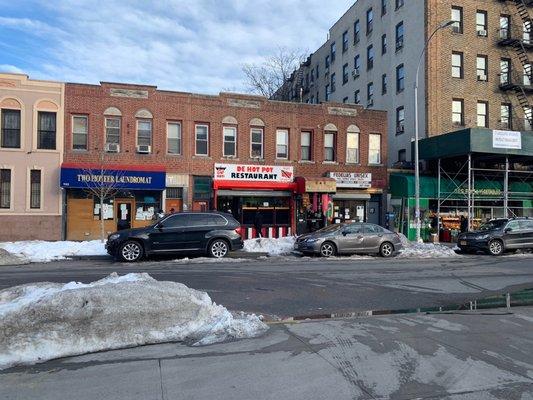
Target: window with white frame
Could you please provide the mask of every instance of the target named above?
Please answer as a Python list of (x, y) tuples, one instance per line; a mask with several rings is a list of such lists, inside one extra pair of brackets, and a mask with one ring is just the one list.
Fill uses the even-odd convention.
[(324, 135), (324, 161), (331, 161), (329, 162), (335, 161), (335, 136), (336, 136), (335, 132), (330, 132), (326, 131)]
[(137, 120), (137, 146), (151, 146), (152, 140), (152, 120)]
[(452, 55), (452, 77), (457, 78), (463, 78), (463, 53), (459, 52), (453, 52)]
[(208, 144), (209, 140), (209, 129), (208, 125), (204, 124), (195, 124), (195, 155), (200, 156), (208, 156), (209, 152), (209, 148)]
[(524, 107), (524, 126), (525, 130), (532, 130), (533, 128), (533, 120), (532, 122), (533, 116), (533, 112), (531, 107), (526, 107), (528, 106)]
[(453, 99), (452, 102), (452, 121), (454, 125), (464, 125), (464, 101), (461, 99)]
[(12, 178), (11, 173), (11, 169), (3, 168), (0, 171), (0, 209), (10, 209), (11, 205), (11, 184)]
[(253, 158), (257, 158), (262, 159), (263, 157), (263, 129), (261, 128), (251, 128), (251, 141), (250, 156)]
[(525, 64), (523, 70), (523, 84), (526, 86), (531, 86), (532, 78), (532, 68), (531, 64), (527, 63), (529, 64)]
[(479, 36), (486, 37), (487, 35), (487, 12), (482, 10), (477, 10), (476, 15), (476, 27), (477, 35)]
[(476, 62), (476, 66), (477, 80), (480, 81), (487, 81), (488, 77), (488, 57), (485, 55), (477, 55)]
[(106, 117), (105, 120), (106, 142), (106, 144), (120, 144), (121, 122), (121, 117)]
[(502, 58), (500, 61), (500, 84), (509, 84), (511, 81), (511, 61), (510, 59)]
[(41, 170), (37, 169), (31, 169), (30, 172), (30, 209), (41, 209)]
[(523, 42), (528, 45), (532, 43), (532, 22), (530, 21), (525, 21), (527, 22), (523, 22)]
[(301, 160), (305, 161), (309, 161), (312, 159), (311, 154), (311, 141), (312, 133), (309, 131), (302, 131), (301, 134)]
[(452, 26), (453, 33), (454, 32), (459, 33), (463, 33), (463, 7), (453, 6), (451, 9), (451, 21), (453, 21)]
[(278, 129), (276, 132), (276, 158), (279, 159), (288, 159), (289, 143), (289, 134), (288, 130), (284, 130)]
[(484, 101), (478, 101), (477, 104), (477, 126), (482, 127), (488, 127), (488, 103)]
[(511, 34), (510, 29), (510, 16), (508, 15), (502, 15), (504, 14), (500, 15), (500, 20), (499, 35), (500, 39), (509, 39)]
[(72, 138), (73, 142), (72, 145), (74, 150), (87, 150), (88, 146), (88, 116), (72, 116)]
[(368, 153), (369, 161), (368, 159), (369, 164), (381, 164), (381, 135), (379, 134), (369, 134), (369, 155)]
[(182, 136), (181, 123), (177, 122), (167, 122), (167, 154), (180, 155), (182, 146), (181, 144), (182, 140)]
[(512, 113), (511, 104), (506, 103), (502, 103), (504, 104), (501, 104), (500, 113), (500, 119), (501, 127), (505, 129), (512, 129)]
[(223, 129), (223, 157), (236, 157), (236, 143), (237, 131), (236, 127), (225, 126)]
[(346, 163), (356, 164), (359, 163), (359, 132), (347, 132), (347, 146), (346, 159)]
[(21, 148), (21, 111), (12, 109), (1, 109), (1, 118), (0, 122), (1, 130), (0, 134), (1, 136), (1, 148)]

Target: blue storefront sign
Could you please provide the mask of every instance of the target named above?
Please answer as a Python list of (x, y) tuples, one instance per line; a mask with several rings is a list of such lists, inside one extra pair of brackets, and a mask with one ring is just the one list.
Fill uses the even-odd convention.
[(164, 171), (143, 171), (106, 169), (102, 171), (101, 169), (88, 169), (61, 167), (61, 187), (66, 188), (86, 189), (107, 186), (118, 189), (139, 190), (161, 190), (165, 189), (166, 179), (166, 175)]

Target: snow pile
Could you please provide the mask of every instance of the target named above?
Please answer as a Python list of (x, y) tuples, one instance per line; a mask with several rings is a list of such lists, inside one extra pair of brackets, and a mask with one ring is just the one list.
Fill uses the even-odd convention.
[(427, 243), (420, 243), (412, 242), (407, 239), (405, 235), (398, 233), (403, 246), (403, 248), (398, 255), (398, 257), (427, 258), (437, 258), (460, 257), (452, 248), (441, 244)]
[(0, 247), (15, 255), (20, 255), (28, 259), (32, 262), (46, 262), (65, 259), (71, 256), (106, 255), (105, 243), (97, 240), (79, 242), (71, 241), (60, 241), (52, 242), (36, 240), (36, 241), (1, 242)]
[(89, 284), (73, 282), (63, 284), (44, 282), (17, 286), (0, 291), (0, 370), (16, 365), (37, 363), (55, 358), (105, 350), (172, 341), (184, 341), (196, 345), (204, 345), (235, 338), (250, 338), (264, 333), (268, 328), (257, 316), (241, 314), (233, 315), (225, 307), (214, 304), (207, 293), (191, 289), (181, 283), (157, 281), (145, 273), (120, 276), (114, 273), (103, 279)]
[(275, 238), (271, 238), (249, 239), (244, 241), (244, 246), (243, 250), (247, 252), (260, 252), (267, 253), (272, 256), (276, 256), (291, 253), (293, 250), (296, 237), (292, 236), (286, 236), (288, 237)]

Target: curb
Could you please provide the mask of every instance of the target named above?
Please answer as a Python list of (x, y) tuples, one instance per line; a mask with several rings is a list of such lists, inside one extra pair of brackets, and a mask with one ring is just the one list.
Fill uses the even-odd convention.
[[(227, 255), (227, 259), (256, 259), (260, 257), (269, 257), (268, 253), (237, 252), (232, 252)], [(113, 257), (109, 255), (73, 255), (65, 257), (69, 260), (81, 261), (82, 260), (89, 260), (98, 261), (113, 260)]]

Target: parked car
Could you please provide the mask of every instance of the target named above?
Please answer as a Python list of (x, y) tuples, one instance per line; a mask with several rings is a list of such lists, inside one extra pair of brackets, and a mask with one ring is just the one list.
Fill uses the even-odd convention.
[(503, 218), (492, 220), (480, 226), (479, 230), (458, 234), (458, 246), (464, 253), (472, 252), (483, 251), (495, 256), (500, 255), (509, 250), (524, 249), (533, 249), (533, 219), (523, 218)]
[(324, 257), (330, 257), (339, 254), (354, 254), (358, 253), (369, 254), (378, 254), (384, 257), (389, 257), (393, 255), (402, 248), (402, 244), (398, 235), (380, 226), (369, 223), (342, 223), (328, 226), (312, 233), (302, 235), (297, 238), (294, 249), (304, 254), (318, 254)]
[(225, 257), (230, 251), (243, 248), (243, 241), (240, 234), (240, 223), (229, 214), (217, 212), (182, 212), (168, 215), (152, 225), (142, 228), (122, 230), (109, 235), (106, 245), (107, 252), (114, 257), (127, 262), (135, 262), (146, 256), (158, 254), (173, 254), (202, 253), (215, 258)]

